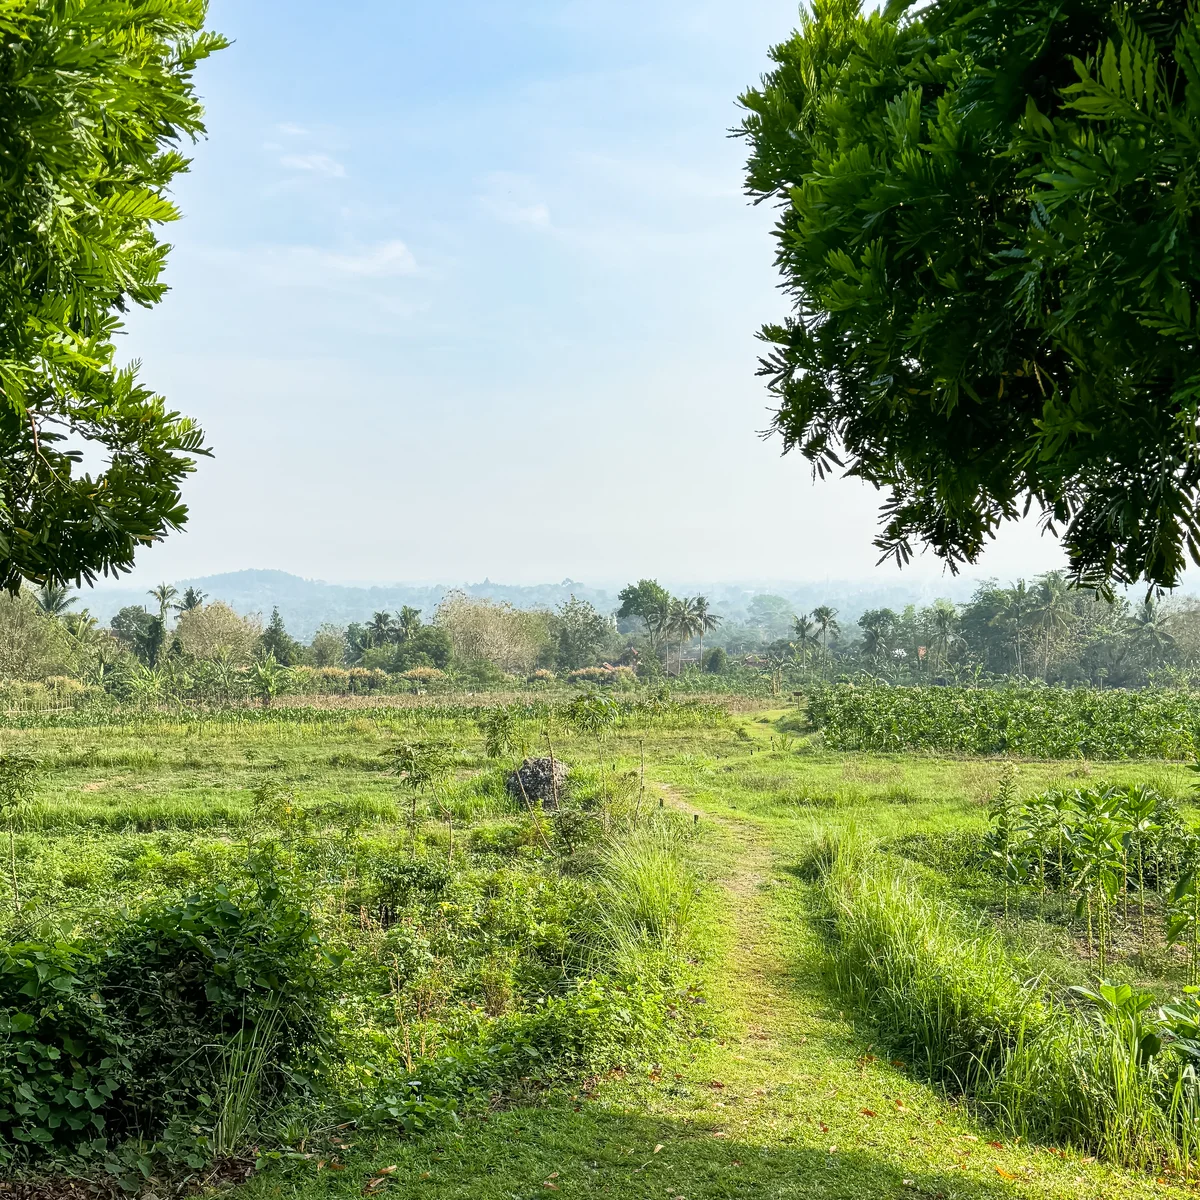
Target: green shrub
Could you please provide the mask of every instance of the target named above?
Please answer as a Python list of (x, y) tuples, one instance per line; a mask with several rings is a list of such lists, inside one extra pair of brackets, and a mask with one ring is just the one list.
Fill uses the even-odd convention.
[[(175, 1142), (173, 1150), (196, 1167), (213, 1148), (235, 1092), (244, 1106), (293, 1097), (318, 1071), (329, 1043), (328, 972), (310, 915), (260, 871), (254, 887), (241, 896), (220, 885), (176, 905), (151, 910), (125, 921), (105, 943), (21, 945), (7, 949), (0, 961), (0, 1095), (13, 1098), (0, 1106), (0, 1156), (97, 1156), (120, 1147), (126, 1139)], [(193, 1126), (209, 1136), (194, 1136)]]

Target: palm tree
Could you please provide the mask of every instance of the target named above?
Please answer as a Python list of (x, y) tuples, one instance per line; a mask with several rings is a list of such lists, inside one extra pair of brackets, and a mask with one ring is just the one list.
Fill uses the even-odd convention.
[(1163, 614), (1160, 606), (1152, 597), (1146, 597), (1130, 622), (1130, 629), (1133, 644), (1144, 656), (1150, 668), (1161, 665), (1167, 651), (1174, 647), (1175, 641), (1167, 628), (1167, 619)]
[(175, 612), (180, 614), (200, 608), (207, 598), (206, 594), (194, 587), (189, 586), (184, 592), (180, 600), (171, 605)]
[(168, 609), (178, 594), (177, 588), (164, 582), (154, 588), (149, 590), (148, 594), (159, 603), (159, 619), (165, 628)]
[(828, 638), (831, 633), (835, 635), (840, 632), (840, 627), (836, 619), (839, 611), (827, 605), (822, 605), (813, 610), (811, 616), (821, 635), (823, 655), (828, 661)]
[(1008, 628), (1013, 638), (1015, 648), (1017, 675), (1023, 675), (1023, 634), (1034, 608), (1034, 594), (1028, 587), (1024, 579), (1019, 579), (1016, 584), (1004, 591), (1000, 610), (991, 620), (992, 625)]
[(668, 637), (672, 628), (672, 619), (673, 607), (676, 601), (669, 596), (665, 595), (658, 599), (651, 610), (646, 613), (644, 617), (650, 638), (652, 654), (655, 651), (658, 639)]
[(1037, 580), (1034, 613), (1034, 619), (1042, 632), (1043, 648), (1043, 679), (1048, 675), (1048, 666), (1052, 642), (1056, 634), (1064, 632), (1072, 625), (1075, 619), (1069, 588), (1062, 572), (1055, 571), (1046, 573)]
[(61, 617), (78, 599), (66, 585), (48, 581), (40, 586), (34, 593), (34, 598), (39, 608), (46, 616), (55, 617)]
[(421, 626), (421, 610), (405, 604), (401, 609), (396, 625), (399, 641), (407, 641)]
[(395, 627), (395, 623), (391, 613), (387, 611), (376, 611), (367, 627), (371, 646), (383, 646), (392, 640)]
[(703, 596), (697, 596), (694, 601), (694, 613), (699, 623), (700, 649), (699, 647), (700, 662), (702, 669), (704, 662), (704, 649), (703, 644), (705, 634), (716, 629), (722, 620), (720, 616), (710, 612), (708, 598)]
[(951, 651), (957, 646), (965, 644), (963, 637), (958, 633), (956, 627), (958, 615), (953, 606), (944, 602), (938, 602), (933, 608), (933, 628), (931, 640), (931, 646), (944, 666), (948, 661)]
[(793, 616), (793, 623), (794, 643), (801, 661), (808, 662), (810, 647), (815, 648), (817, 644), (816, 627), (815, 622), (807, 615)]

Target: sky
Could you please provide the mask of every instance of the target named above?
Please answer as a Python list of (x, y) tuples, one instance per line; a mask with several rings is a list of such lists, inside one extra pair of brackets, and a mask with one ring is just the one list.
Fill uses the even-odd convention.
[[(879, 579), (897, 568), (875, 566), (876, 493), (848, 480), (813, 484), (808, 465), (759, 435), (771, 418), (757, 366), (756, 328), (786, 312), (772, 265), (771, 212), (741, 194), (744, 145), (727, 134), (739, 119), (736, 96), (768, 67), (767, 48), (787, 36), (797, 17), (792, 0), (448, 0), (435, 4), (350, 0), (333, 8), (310, 0), (213, 0), (210, 24), (235, 40), (198, 73), (210, 131), (174, 192), (186, 218), (165, 231), (172, 244), (166, 301), (129, 321), (121, 349), (143, 363), (143, 381), (204, 426), (214, 453), (185, 486), (189, 527), (139, 556), (135, 583), (266, 566), (335, 582), (551, 581), (567, 577), (603, 585), (649, 574), (676, 580)], [(1060, 550), (1031, 525), (1007, 531), (974, 573), (1009, 578), (1059, 566)], [(941, 563), (927, 557), (907, 569), (914, 583), (942, 575)]]

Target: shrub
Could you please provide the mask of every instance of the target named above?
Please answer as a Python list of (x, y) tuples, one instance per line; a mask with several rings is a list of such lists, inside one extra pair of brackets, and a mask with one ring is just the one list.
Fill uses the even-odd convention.
[(566, 677), (567, 681), (574, 684), (592, 684), (602, 687), (631, 688), (637, 684), (637, 672), (631, 667), (606, 664), (600, 666), (582, 668), (569, 672)]
[[(261, 1098), (280, 1103), (294, 1095), (317, 1070), (329, 1041), (326, 968), (311, 918), (256, 866), (257, 883), (241, 897), (220, 885), (176, 905), (149, 911), (127, 921), (108, 944), (25, 944), (9, 948), (0, 959), (0, 1094), (13, 1098), (0, 1104), (0, 1154), (11, 1158), (20, 1150), (94, 1156), (118, 1148), (128, 1137), (153, 1142), (168, 1137), (195, 1167), (214, 1149), (230, 1150), (228, 1115), (237, 1096), (246, 1111)], [(205, 1138), (184, 1132), (192, 1127), (208, 1131)]]

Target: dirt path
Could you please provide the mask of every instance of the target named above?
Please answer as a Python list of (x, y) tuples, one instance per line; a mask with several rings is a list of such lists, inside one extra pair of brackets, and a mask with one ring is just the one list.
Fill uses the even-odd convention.
[(739, 1161), (758, 1160), (757, 1191), (735, 1193), (782, 1197), (1039, 1197), (1162, 1196), (1169, 1191), (1145, 1175), (1122, 1173), (1043, 1150), (1004, 1143), (972, 1121), (969, 1113), (941, 1098), (870, 1044), (870, 1027), (848, 1021), (825, 977), (825, 954), (812, 920), (812, 888), (796, 875), (794, 835), (783, 839), (765, 823), (698, 808), (675, 789), (660, 788), (667, 805), (699, 818), (707, 827), (706, 865), (723, 894), (717, 1000), (728, 1023), (727, 1037), (689, 1067), (684, 1076), (698, 1086), (664, 1104), (647, 1096), (647, 1110), (696, 1126), (710, 1137), (736, 1139), (743, 1147)]

